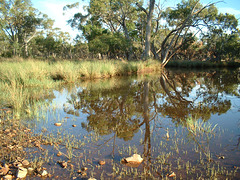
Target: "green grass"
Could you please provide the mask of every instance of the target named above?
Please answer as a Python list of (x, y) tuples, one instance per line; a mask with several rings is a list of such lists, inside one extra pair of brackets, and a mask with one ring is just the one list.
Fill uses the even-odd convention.
[(14, 109), (18, 112), (36, 100), (39, 100), (42, 95), (50, 89), (58, 88), (62, 84), (67, 84), (76, 82), (81, 79), (93, 79), (110, 77), (142, 72), (147, 68), (150, 72), (158, 71), (161, 69), (161, 65), (159, 62), (151, 60), (147, 61), (133, 61), (129, 62), (115, 61), (102, 61), (98, 60), (86, 61), (67, 61), (67, 60), (52, 62), (54, 61), (44, 61), (31, 59), (25, 60), (17, 58), (15, 59), (5, 59), (0, 62), (0, 101), (1, 107), (10, 107)]
[[(94, 60), (72, 61), (68, 60), (54, 61), (44, 61), (33, 59), (26, 60), (19, 58), (13, 59), (0, 59), (0, 107), (11, 107), (18, 111), (24, 108), (35, 100), (39, 100), (42, 95), (50, 89), (58, 88), (62, 84), (67, 84), (76, 82), (81, 79), (95, 79), (106, 78), (131, 74), (147, 73), (159, 71), (161, 70), (161, 62), (152, 60), (144, 61), (130, 61), (128, 62), (116, 60)], [(224, 62), (219, 63), (194, 61), (170, 61), (167, 66), (170, 67), (196, 68), (215, 67), (223, 67), (228, 66), (235, 67), (239, 67), (239, 63), (235, 62), (228, 63)]]

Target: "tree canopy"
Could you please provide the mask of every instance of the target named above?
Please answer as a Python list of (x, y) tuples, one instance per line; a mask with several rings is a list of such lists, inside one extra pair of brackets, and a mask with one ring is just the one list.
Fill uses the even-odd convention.
[[(153, 0), (147, 1), (139, 0), (135, 1), (131, 0), (90, 0), (88, 6), (84, 7), (85, 11), (76, 13), (68, 22), (71, 27), (79, 30), (79, 35), (71, 42), (69, 34), (52, 28), (54, 21), (50, 19), (44, 14), (33, 8), (30, 0), (1, 0), (0, 5), (0, 23), (1, 27), (0, 32), (0, 43), (3, 47), (0, 51), (1, 56), (5, 56), (9, 57), (13, 56), (55, 58), (99, 58), (136, 60), (152, 58), (161, 61), (164, 67), (171, 60), (179, 60), (223, 61), (232, 61), (239, 57), (240, 47), (238, 21), (234, 15), (219, 13), (216, 4), (222, 2), (214, 2), (203, 5), (199, 0), (182, 0), (174, 7), (165, 7), (158, 1)], [(80, 2), (63, 6), (63, 11), (70, 11), (80, 5)]]

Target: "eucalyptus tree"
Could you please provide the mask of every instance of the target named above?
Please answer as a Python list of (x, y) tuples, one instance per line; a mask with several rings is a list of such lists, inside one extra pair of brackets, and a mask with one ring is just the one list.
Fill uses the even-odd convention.
[[(68, 21), (72, 27), (75, 27), (82, 31), (84, 36), (89, 42), (94, 39), (103, 34), (106, 36), (106, 34), (112, 35), (115, 34), (123, 33), (127, 43), (126, 55), (127, 59), (132, 59), (133, 55), (133, 43), (131, 37), (131, 31), (135, 30), (135, 23), (138, 17), (137, 15), (138, 13), (137, 8), (135, 5), (136, 1), (130, 0), (90, 0), (89, 4), (86, 8), (87, 11), (86, 14), (80, 13), (76, 13), (73, 18)], [(64, 10), (70, 9), (79, 5), (79, 2), (74, 4), (65, 6)], [(111, 33), (106, 33), (107, 30)], [(97, 41), (101, 42), (99, 39)], [(142, 4), (141, 2), (138, 3)], [(99, 50), (102, 51), (102, 49)]]
[(42, 30), (52, 25), (53, 21), (47, 18), (47, 16), (42, 14), (34, 8), (33, 8), (30, 0), (1, 0), (0, 3), (0, 25), (1, 29), (0, 30), (8, 40), (13, 51), (13, 55), (20, 55), (22, 49), (24, 49), (24, 55), (28, 57), (28, 45), (30, 41), (31, 41), (38, 31), (38, 30)]
[(144, 8), (140, 5), (137, 2), (136, 4), (142, 11), (146, 13), (147, 18), (146, 23), (146, 29), (145, 44), (145, 48), (143, 56), (144, 59), (148, 59), (150, 56), (151, 51), (150, 50), (151, 37), (152, 27), (152, 23), (153, 15), (155, 4), (155, 0), (150, 0), (149, 2), (149, 6), (148, 10)]
[(69, 43), (70, 41), (70, 37), (69, 33), (63, 32), (58, 28), (53, 28), (55, 29), (52, 29), (46, 33), (43, 33), (39, 35), (34, 38), (35, 43), (32, 44), (36, 45), (36, 54), (34, 55), (41, 56), (42, 56), (46, 58), (52, 57), (54, 58), (58, 57), (59, 58), (66, 58), (71, 59), (73, 55), (72, 56), (72, 52), (73, 46)]
[(218, 61), (220, 61), (224, 58), (229, 58), (233, 59), (234, 58), (238, 58), (239, 53), (239, 38), (238, 21), (235, 16), (227, 13), (225, 14), (220, 13), (211, 21), (209, 22), (208, 31), (206, 35), (201, 39), (207, 43), (206, 49), (210, 51), (211, 55), (211, 59)]
[(200, 4), (199, 0), (187, 0), (189, 1), (182, 0), (182, 2), (177, 4), (177, 9), (167, 8), (165, 12), (165, 16), (168, 26), (167, 26), (169, 33), (165, 37), (161, 44), (161, 57), (162, 65), (165, 66), (174, 55), (185, 45), (190, 42), (194, 42), (194, 38), (198, 34), (203, 32), (203, 28), (207, 26), (209, 22), (217, 15), (217, 10), (213, 3), (208, 4), (204, 6)]
[(4, 33), (1, 31), (0, 32), (0, 47), (1, 47), (0, 51), (0, 55), (1, 55), (5, 57), (10, 57), (11, 55), (11, 53), (10, 55), (8, 51), (9, 47), (8, 49), (9, 46), (7, 38), (6, 38)]

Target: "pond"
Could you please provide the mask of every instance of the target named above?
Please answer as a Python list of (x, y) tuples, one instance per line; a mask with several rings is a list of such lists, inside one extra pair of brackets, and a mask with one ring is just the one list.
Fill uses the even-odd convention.
[[(106, 79), (99, 79), (91, 81), (84, 80), (70, 87), (65, 87), (60, 91), (53, 91), (55, 98), (48, 102), (48, 106), (42, 107), (38, 116), (34, 121), (36, 133), (42, 133), (60, 142), (52, 148), (46, 147), (48, 154), (52, 157), (48, 164), (53, 174), (58, 174), (63, 179), (73, 178), (81, 179), (93, 177), (97, 179), (176, 179), (240, 179), (240, 85), (239, 70), (215, 70), (191, 71), (170, 70), (156, 74), (121, 77)], [(125, 163), (121, 160), (134, 154), (139, 154), (143, 159), (141, 164), (133, 164)], [(62, 169), (56, 162), (63, 162), (67, 162), (72, 165)], [(61, 126), (53, 125), (61, 122)]]

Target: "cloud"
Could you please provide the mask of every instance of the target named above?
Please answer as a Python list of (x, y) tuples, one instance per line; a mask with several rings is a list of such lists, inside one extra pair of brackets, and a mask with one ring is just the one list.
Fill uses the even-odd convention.
[(219, 12), (223, 13), (227, 13), (232, 14), (236, 16), (239, 16), (240, 14), (240, 10), (237, 10), (233, 8), (229, 7), (225, 7), (223, 8), (222, 6), (220, 9), (219, 7)]
[(78, 30), (74, 30), (67, 24), (67, 20), (71, 19), (75, 13), (80, 12), (84, 12), (83, 9), (83, 5), (87, 5), (86, 4), (82, 4), (78, 7), (80, 8), (75, 8), (66, 12), (64, 16), (63, 13), (63, 8), (65, 5), (75, 3), (70, 1), (64, 0), (52, 0), (50, 1), (45, 0), (37, 2), (34, 4), (35, 8), (36, 8), (43, 13), (48, 15), (48, 17), (54, 20), (54, 27), (62, 28), (60, 29), (64, 32), (69, 32), (72, 38), (73, 38), (78, 34)]

